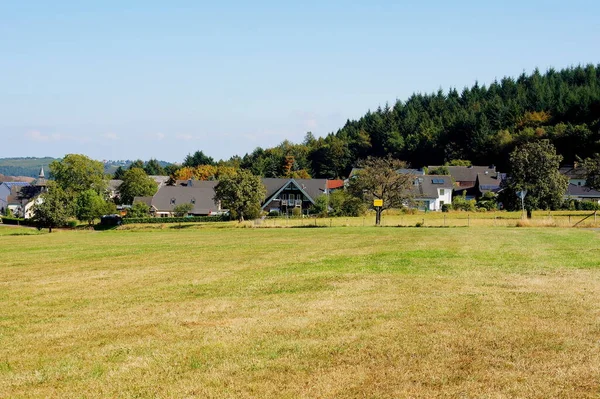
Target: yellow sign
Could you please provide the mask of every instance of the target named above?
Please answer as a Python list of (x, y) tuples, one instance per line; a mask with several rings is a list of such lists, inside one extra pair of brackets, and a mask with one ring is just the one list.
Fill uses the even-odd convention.
[(373, 202), (373, 206), (376, 207), (382, 207), (383, 205), (383, 200), (381, 199), (375, 199)]

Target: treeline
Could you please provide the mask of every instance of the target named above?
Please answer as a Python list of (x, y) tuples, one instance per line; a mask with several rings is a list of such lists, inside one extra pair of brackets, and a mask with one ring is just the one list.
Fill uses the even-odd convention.
[(469, 88), (429, 94), (414, 94), (405, 102), (399, 101), (392, 106), (386, 105), (368, 113), (358, 120), (349, 121), (338, 131), (318, 139), (308, 132), (303, 142), (297, 144), (285, 141), (277, 147), (265, 149), (259, 148), (242, 157), (236, 156), (220, 163), (226, 166), (241, 167), (265, 177), (299, 176), (321, 178), (346, 177), (359, 160), (371, 156), (381, 157), (389, 155), (407, 162), (413, 167), (450, 162), (454, 160), (469, 160), (472, 164), (489, 165), (494, 164), (504, 171), (508, 166), (508, 156), (513, 149), (524, 143), (547, 139), (554, 145), (565, 163), (571, 163), (578, 158), (587, 158), (600, 151), (600, 66), (589, 65), (569, 68), (558, 71), (551, 69), (542, 75), (538, 69), (529, 75), (523, 74), (516, 79), (506, 77), (487, 86), (476, 84)]

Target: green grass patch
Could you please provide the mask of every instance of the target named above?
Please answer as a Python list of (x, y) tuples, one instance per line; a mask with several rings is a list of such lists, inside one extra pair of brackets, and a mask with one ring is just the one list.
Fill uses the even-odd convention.
[(99, 231), (63, 231), (25, 236), (10, 235), (20, 228), (0, 228), (0, 397), (500, 397), (596, 397), (599, 379), (600, 293), (600, 233), (589, 229), (480, 227), (443, 229), (340, 227), (309, 229), (238, 228), (235, 222), (212, 228), (201, 225), (183, 229), (146, 229)]

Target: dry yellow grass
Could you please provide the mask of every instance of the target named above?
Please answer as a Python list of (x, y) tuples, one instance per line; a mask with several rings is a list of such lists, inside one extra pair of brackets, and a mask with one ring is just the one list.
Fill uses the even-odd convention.
[(154, 231), (69, 232), (29, 236), (0, 235), (0, 397), (169, 397), (314, 398), (480, 397), (497, 398), (599, 397), (600, 393), (600, 312), (599, 233), (575, 229), (459, 228), (450, 229), (364, 228), (312, 229), (169, 229)]

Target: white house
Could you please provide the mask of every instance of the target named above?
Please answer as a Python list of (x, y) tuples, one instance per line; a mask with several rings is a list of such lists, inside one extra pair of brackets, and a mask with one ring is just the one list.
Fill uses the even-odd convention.
[(451, 176), (439, 175), (422, 175), (415, 178), (412, 190), (413, 196), (418, 208), (430, 211), (437, 211), (441, 210), (443, 205), (452, 203), (453, 182)]

